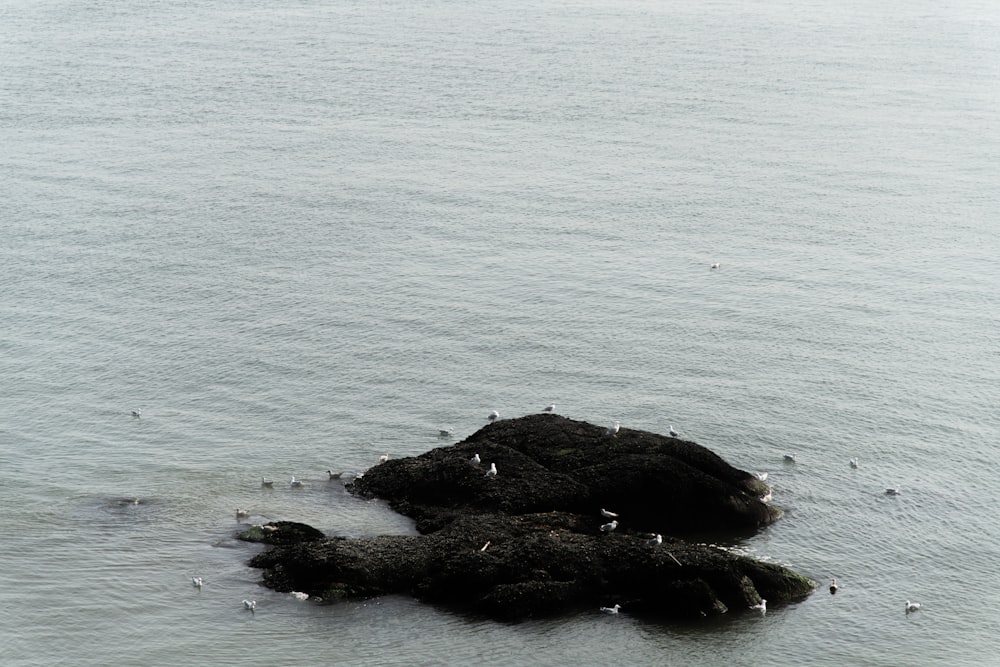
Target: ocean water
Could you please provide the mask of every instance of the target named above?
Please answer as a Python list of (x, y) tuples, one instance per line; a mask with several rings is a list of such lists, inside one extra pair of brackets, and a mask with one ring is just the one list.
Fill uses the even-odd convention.
[[(1000, 421), (1000, 5), (988, 2), (751, 1), (351, 2), (4, 0), (0, 8), (0, 494), (6, 528), (0, 558), (0, 648), (3, 665), (545, 664), (804, 665), (997, 664), (1000, 485), (994, 471)], [(732, 548), (790, 566), (822, 585), (801, 603), (679, 627), (596, 613), (508, 625), (471, 619), (399, 596), (322, 607), (264, 589), (246, 563), (258, 547), (234, 541), (236, 507), (251, 509), (250, 522), (289, 518), (347, 537), (415, 531), (382, 503), (354, 498), (325, 469), (365, 470), (383, 454), (411, 456), (440, 445), (440, 427), (464, 439), (496, 408), (506, 418), (539, 410), (551, 401), (568, 417), (665, 433), (669, 425), (747, 470), (767, 471), (783, 520)], [(905, 615), (906, 598), (925, 605)]]

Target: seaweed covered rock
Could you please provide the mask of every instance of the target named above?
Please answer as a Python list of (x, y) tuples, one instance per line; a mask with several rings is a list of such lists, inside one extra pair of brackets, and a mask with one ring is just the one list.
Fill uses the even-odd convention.
[[(384, 536), (362, 539), (324, 538), (298, 524), (255, 527), (240, 537), (275, 545), (252, 559), (251, 565), (264, 569), (264, 584), (280, 591), (303, 591), (326, 601), (398, 593), (496, 618), (513, 620), (617, 603), (626, 611), (673, 618), (701, 617), (749, 607), (766, 597), (772, 604), (798, 599), (812, 592), (813, 582), (784, 568), (678, 537), (698, 532), (741, 532), (758, 529), (779, 517), (781, 512), (758, 499), (768, 488), (754, 476), (734, 468), (698, 444), (627, 428), (610, 437), (605, 429), (553, 415), (539, 415), (492, 423), (457, 445), (438, 448), (417, 457), (385, 461), (349, 485), (356, 494), (386, 498), (394, 509), (416, 519), (421, 536)], [(606, 528), (601, 509), (613, 509), (619, 516), (613, 529)], [(491, 463), (496, 465), (497, 475), (486, 475)]]
[[(456, 445), (436, 449), (416, 457), (391, 460), (377, 466), (352, 485), (357, 493), (387, 499), (394, 509), (417, 520), (422, 533), (438, 528), (461, 511), (500, 512), (511, 514), (557, 510), (597, 516), (598, 508), (609, 507), (620, 514), (623, 527), (663, 533), (684, 534), (726, 531), (752, 531), (775, 521), (782, 513), (759, 499), (767, 490), (754, 475), (734, 468), (708, 449), (692, 442), (643, 431), (621, 428), (615, 436), (607, 436), (605, 428), (547, 413), (494, 422)], [(485, 477), (489, 465), (496, 464), (497, 477)], [(477, 453), (482, 463), (474, 466), (469, 460)]]

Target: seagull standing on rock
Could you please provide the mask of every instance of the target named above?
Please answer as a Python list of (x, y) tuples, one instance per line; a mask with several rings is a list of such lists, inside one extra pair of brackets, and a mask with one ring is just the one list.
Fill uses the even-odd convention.
[(554, 403), (552, 403), (545, 407), (542, 411), (543, 413), (547, 413), (551, 414), (554, 413), (555, 407), (556, 407)]
[(659, 546), (662, 542), (662, 535), (656, 534), (654, 537), (646, 542), (646, 546)]
[(607, 523), (600, 526), (600, 532), (613, 532), (617, 528), (618, 524), (618, 520), (613, 520), (609, 523)]
[(496, 410), (492, 410), (489, 414), (487, 418), (490, 423), (494, 422), (500, 418), (500, 413)]
[(672, 424), (670, 424), (668, 430), (669, 435), (672, 437), (678, 437), (679, 433), (673, 428)]
[(617, 518), (619, 514), (607, 510), (603, 508), (601, 508), (600, 512), (603, 517), (612, 519)]
[(620, 423), (616, 419), (611, 425), (607, 427), (605, 434), (606, 437), (616, 437), (620, 429)]
[(489, 470), (485, 473), (485, 477), (490, 478), (495, 478), (498, 473), (495, 463), (491, 463)]
[(379, 463), (384, 463), (388, 461), (390, 457), (389, 453), (388, 452), (379, 457)]
[(621, 605), (616, 603), (613, 607), (603, 607), (605, 606), (600, 607), (600, 611), (604, 613), (614, 615), (618, 614), (620, 609)]
[(759, 611), (763, 616), (766, 612), (766, 599), (761, 599), (760, 603), (756, 605), (751, 606), (750, 609)]
[(470, 460), (470, 464), (478, 466), (481, 462), (481, 459), (478, 453), (475, 453), (471, 459)]

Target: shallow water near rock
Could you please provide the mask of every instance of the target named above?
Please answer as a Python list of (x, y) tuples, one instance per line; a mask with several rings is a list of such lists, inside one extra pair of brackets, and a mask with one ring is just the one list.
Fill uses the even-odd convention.
[[(997, 606), (998, 506), (992, 454), (1000, 432), (998, 165), (1000, 10), (991, 3), (706, 3), (406, 4), (203, 2), (100, 4), (13, 0), (0, 11), (3, 260), (0, 264), (0, 500), (7, 528), (0, 564), (0, 617), (4, 665), (276, 665), (295, 654), (365, 665), (462, 664), (554, 664), (815, 665), (980, 664), (999, 647), (987, 610)], [(801, 603), (699, 624), (660, 624), (598, 612), (512, 625), (475, 621), (399, 596), (323, 607), (264, 589), (247, 562), (260, 547), (234, 542), (237, 506), (252, 511), (248, 521), (295, 520), (335, 535), (415, 534), (413, 523), (379, 502), (353, 497), (326, 469), (365, 470), (383, 454), (410, 456), (476, 432), (495, 408), (502, 418), (540, 411), (551, 402), (568, 418), (664, 433), (670, 425), (742, 469), (767, 472), (783, 519), (730, 547), (841, 587), (835, 597), (821, 589)], [(919, 613), (904, 614), (906, 599), (923, 603)]]

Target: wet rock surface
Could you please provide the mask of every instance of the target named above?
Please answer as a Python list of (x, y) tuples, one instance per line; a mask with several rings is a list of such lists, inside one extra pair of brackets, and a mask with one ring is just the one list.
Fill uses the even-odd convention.
[[(419, 456), (382, 462), (348, 487), (356, 494), (387, 499), (395, 510), (415, 519), (421, 536), (385, 536), (361, 539), (328, 538), (307, 526), (287, 522), (251, 529), (240, 537), (275, 546), (253, 558), (250, 565), (264, 569), (264, 584), (280, 591), (304, 591), (325, 601), (399, 593), (499, 619), (514, 620), (620, 603), (623, 611), (675, 618), (701, 617), (747, 608), (765, 598), (772, 605), (801, 598), (812, 591), (814, 583), (785, 568), (685, 539), (696, 533), (737, 534), (755, 531), (780, 517), (780, 510), (758, 500), (768, 488), (752, 474), (734, 468), (706, 448), (684, 440), (623, 428), (612, 438), (604, 428), (554, 415), (535, 415), (492, 423), (457, 445), (438, 448)], [(618, 514), (616, 530), (602, 532), (602, 507)], [(650, 543), (653, 533), (663, 534), (662, 543)], [(496, 464), (497, 476), (485, 475), (491, 463)], [(469, 462), (476, 453), (482, 462)]]

